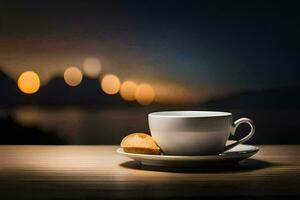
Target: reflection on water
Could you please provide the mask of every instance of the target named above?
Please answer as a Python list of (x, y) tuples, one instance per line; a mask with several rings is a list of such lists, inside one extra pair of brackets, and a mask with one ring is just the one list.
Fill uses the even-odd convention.
[(97, 108), (92, 109), (70, 108), (52, 108), (30, 107), (22, 107), (15, 109), (13, 111), (17, 121), (24, 125), (34, 125), (38, 124), (41, 129), (46, 130), (51, 130), (58, 133), (62, 137), (66, 139), (71, 144), (116, 144), (120, 142), (120, 138), (131, 132), (142, 131), (148, 131), (147, 124), (147, 110), (134, 108), (130, 109), (103, 109)]
[[(42, 130), (40, 134), (44, 132), (57, 134), (58, 137), (61, 138), (69, 144), (119, 144), (122, 138), (129, 133), (134, 132), (149, 132), (147, 122), (147, 114), (152, 111), (163, 110), (167, 110), (166, 107), (154, 108), (155, 107), (130, 107), (126, 108), (122, 107), (100, 108), (60, 107), (55, 108), (43, 107), (20, 107), (9, 110), (0, 110), (0, 117), (6, 113), (11, 113), (14, 121), (22, 127), (36, 127)], [(294, 144), (299, 143), (300, 139), (300, 135), (294, 133), (298, 133), (298, 116), (299, 110), (294, 108), (289, 108), (281, 109), (249, 108), (247, 109), (233, 109), (225, 110), (233, 113), (234, 119), (242, 117), (248, 117), (254, 120), (256, 124), (257, 130), (253, 138), (246, 143), (259, 144), (265, 143)], [(240, 127), (234, 138), (240, 138), (244, 135), (243, 132), (250, 128), (246, 125)], [(203, 109), (202, 110), (222, 110), (217, 108), (213, 108)], [(178, 108), (173, 108), (167, 107), (170, 110), (178, 110)], [(6, 132), (12, 132), (15, 130), (9, 130)]]

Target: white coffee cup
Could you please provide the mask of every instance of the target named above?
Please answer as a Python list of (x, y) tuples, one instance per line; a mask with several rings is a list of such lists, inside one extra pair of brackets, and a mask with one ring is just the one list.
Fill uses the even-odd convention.
[[(170, 155), (213, 155), (221, 153), (230, 149), (246, 141), (252, 137), (255, 132), (255, 126), (252, 120), (245, 118), (241, 118), (232, 123), (232, 114), (228, 112), (204, 111), (165, 111), (163, 112), (156, 112), (148, 114), (148, 120), (151, 134), (154, 139), (161, 148), (165, 154)], [(226, 143), (230, 135), (234, 135), (237, 128), (242, 123), (248, 123), (252, 130), (243, 138), (231, 144), (226, 146)]]

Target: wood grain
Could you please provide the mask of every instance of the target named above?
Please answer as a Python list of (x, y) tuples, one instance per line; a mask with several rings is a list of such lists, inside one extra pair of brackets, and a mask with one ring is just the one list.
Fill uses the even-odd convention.
[(174, 169), (145, 167), (116, 153), (117, 146), (15, 146), (0, 146), (0, 199), (104, 199), (151, 199), (209, 197), (224, 199), (292, 198), (300, 200), (300, 146), (272, 145), (266, 145), (260, 146), (260, 152), (251, 158), (234, 165), (224, 165), (204, 166), (200, 168), (184, 169)]

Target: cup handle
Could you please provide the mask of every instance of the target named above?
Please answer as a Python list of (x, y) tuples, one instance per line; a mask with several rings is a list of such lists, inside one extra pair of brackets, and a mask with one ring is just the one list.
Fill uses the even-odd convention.
[(243, 138), (229, 145), (225, 146), (224, 151), (226, 151), (233, 148), (234, 147), (240, 144), (245, 142), (251, 138), (255, 132), (255, 125), (253, 121), (251, 119), (247, 118), (241, 118), (237, 120), (233, 123), (232, 132), (231, 130), (231, 135), (234, 135), (238, 126), (243, 123), (247, 123), (251, 128), (251, 129), (250, 133)]

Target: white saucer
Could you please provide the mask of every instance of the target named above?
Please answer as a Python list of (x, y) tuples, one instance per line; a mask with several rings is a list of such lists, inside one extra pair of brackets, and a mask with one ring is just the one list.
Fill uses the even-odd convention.
[[(117, 148), (117, 152), (122, 155), (128, 157), (132, 159), (140, 162), (144, 165), (156, 166), (175, 167), (183, 167), (196, 166), (205, 164), (216, 163), (233, 162), (237, 162), (250, 157), (259, 151), (258, 147), (250, 145), (241, 144), (229, 150), (218, 155), (194, 156), (185, 156), (163, 155), (158, 155), (142, 154), (130, 153), (124, 152), (122, 148)], [(229, 141), (229, 143), (231, 142), (233, 141)]]

